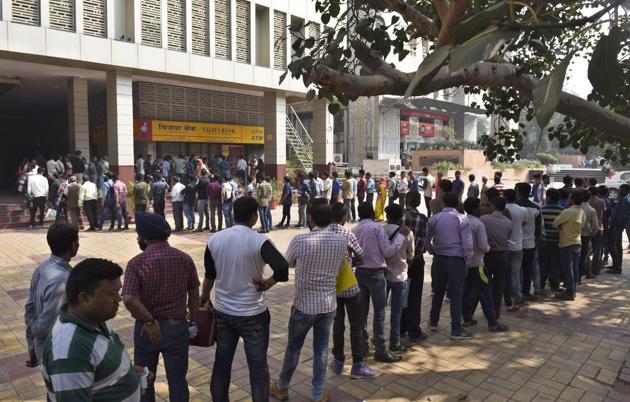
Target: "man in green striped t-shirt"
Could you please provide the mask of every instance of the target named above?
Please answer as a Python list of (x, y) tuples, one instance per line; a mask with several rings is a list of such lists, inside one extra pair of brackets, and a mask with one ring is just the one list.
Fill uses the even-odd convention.
[(42, 372), (47, 388), (50, 401), (70, 401), (74, 402), (87, 401), (101, 402), (140, 401), (141, 390), (139, 378), (144, 369), (133, 366), (124, 346), (119, 337), (107, 327), (106, 321), (115, 317), (121, 300), (120, 291), (122, 287), (120, 278), (123, 272), (120, 266), (110, 261), (102, 259), (90, 258), (78, 264), (70, 273), (66, 286), (66, 295), (68, 304), (64, 306), (45, 343), (42, 359)]

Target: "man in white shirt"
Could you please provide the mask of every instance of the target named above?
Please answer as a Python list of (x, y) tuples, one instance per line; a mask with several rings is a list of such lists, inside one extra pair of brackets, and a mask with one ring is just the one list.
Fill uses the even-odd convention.
[(431, 215), (431, 211), (429, 206), (432, 199), (433, 194), (433, 190), (435, 186), (435, 179), (430, 173), (429, 169), (425, 166), (422, 170), (424, 175), (423, 186), (422, 188), (426, 207), (427, 211), (427, 216), (429, 219)]
[(42, 167), (38, 167), (37, 174), (29, 176), (27, 180), (27, 194), (31, 200), (31, 212), (29, 228), (33, 229), (36, 212), (39, 208), (40, 213), (39, 218), (39, 223), (41, 227), (43, 225), (46, 203), (49, 191), (49, 181), (44, 175), (46, 169)]
[(507, 243), (509, 252), (510, 270), (508, 273), (510, 280), (506, 280), (506, 287), (505, 298), (507, 311), (514, 311), (518, 310), (523, 302), (521, 273), (523, 256), (523, 227), (527, 224), (528, 214), (527, 209), (516, 204), (516, 192), (512, 189), (507, 189), (503, 191), (503, 196), (507, 202), (506, 209), (508, 209), (511, 215), (512, 229), (510, 238)]
[(142, 175), (143, 180), (144, 179), (145, 171), (145, 162), (143, 158), (143, 154), (139, 154), (137, 159), (135, 163), (135, 170), (137, 175)]
[(247, 162), (244, 160), (242, 156), (239, 156), (239, 159), (237, 163), (237, 177), (243, 180), (243, 183), (246, 183), (247, 181), (246, 173), (248, 166)]
[(180, 177), (176, 175), (173, 178), (174, 184), (171, 193), (173, 214), (175, 225), (174, 232), (179, 232), (183, 230), (183, 204), (184, 194), (181, 192), (186, 188), (180, 181)]
[[(288, 282), (288, 263), (267, 237), (252, 230), (258, 219), (258, 204), (253, 197), (241, 197), (234, 202), (235, 225), (210, 237), (204, 256), (205, 274), (200, 301), (203, 306), (209, 301), (210, 291), (214, 286), (215, 292), (215, 302), (214, 306), (217, 316), (217, 336), (216, 353), (210, 387), (212, 396), (215, 401), (228, 401), (229, 397), (232, 363), (239, 338), (243, 338), (244, 346), (250, 372), (251, 399), (255, 402), (265, 402), (269, 400), (269, 390), (270, 378), (267, 360), (270, 316), (265, 297), (265, 292), (278, 282)], [(269, 264), (274, 276), (264, 279), (265, 264)]]
[(47, 174), (50, 180), (54, 180), (54, 175), (57, 174), (61, 174), (62, 172), (58, 170), (58, 165), (55, 157), (51, 156), (51, 158), (46, 162), (46, 166)]
[(323, 183), (323, 198), (329, 201), (329, 203), (331, 199), (332, 185), (332, 181), (330, 177), (330, 173), (328, 172), (324, 172), (323, 174), (324, 178)]
[(399, 205), (404, 206), (405, 204), (405, 197), (408, 190), (408, 183), (405, 172), (403, 172), (405, 171), (401, 172), (401, 177), (397, 184), (397, 189), (399, 196)]
[(97, 206), (98, 192), (96, 184), (90, 180), (89, 176), (85, 175), (83, 178), (83, 183), (80, 194), (80, 198), (82, 201), (84, 209), (88, 219), (89, 225), (88, 231), (94, 231), (98, 228), (97, 211)]
[(232, 184), (230, 183), (230, 179), (226, 177), (226, 181), (222, 185), (221, 195), (222, 199), (222, 209), (224, 217), (226, 228), (230, 228), (234, 225), (233, 214), (233, 210), (234, 196)]
[(317, 198), (324, 198), (324, 182), (317, 171), (313, 171), (314, 175), (314, 178), (316, 182), (317, 194)]

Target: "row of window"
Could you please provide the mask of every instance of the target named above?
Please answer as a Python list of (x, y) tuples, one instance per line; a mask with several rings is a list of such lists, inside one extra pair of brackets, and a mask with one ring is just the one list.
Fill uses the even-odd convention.
[[(251, 41), (252, 5), (248, 0), (191, 0), (191, 10), (186, 10), (186, 0), (167, 0), (167, 18), (163, 20), (162, 0), (140, 0), (140, 38), (134, 38), (134, 0), (114, 0), (114, 10), (107, 9), (107, 0), (82, 0), (82, 14), (83, 33), (95, 36), (106, 37), (108, 12), (110, 11), (114, 19), (114, 38), (121, 41), (138, 42), (146, 45), (180, 51), (189, 51), (193, 53), (208, 56), (210, 52), (210, 45), (214, 46), (214, 56), (219, 59), (232, 60), (248, 64), (252, 63)], [(255, 5), (255, 36), (257, 42), (254, 55), (256, 65), (264, 67), (273, 67), (279, 70), (286, 70), (287, 56), (286, 29), (288, 22), (286, 13), (276, 10), (270, 15), (271, 9), (260, 5)], [(77, 11), (76, 6), (77, 0), (49, 0), (48, 10), (49, 28), (72, 32), (76, 32)], [(41, 25), (41, 2), (37, 0), (11, 0), (13, 22), (37, 26)], [(186, 27), (187, 13), (191, 13), (191, 49), (187, 49)], [(210, 2), (214, 2), (214, 33), (210, 32)], [(309, 29), (308, 36), (319, 36), (319, 25), (312, 24)], [(232, 30), (232, 2), (235, 2), (235, 19), (236, 27)], [(270, 60), (270, 46), (273, 42), (273, 60)], [(291, 23), (302, 22), (299, 18), (291, 17)], [(166, 44), (163, 43), (163, 30), (166, 26)], [(232, 49), (232, 34), (235, 35), (235, 49)]]

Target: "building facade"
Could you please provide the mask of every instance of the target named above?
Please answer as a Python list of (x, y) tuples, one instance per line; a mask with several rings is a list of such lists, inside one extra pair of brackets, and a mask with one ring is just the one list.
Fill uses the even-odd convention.
[[(91, 154), (108, 155), (113, 170), (130, 179), (137, 153), (216, 155), (264, 155), (267, 173), (275, 177), (284, 176), (288, 143), (292, 134), (287, 117), (287, 107), (296, 102), (304, 102), (306, 90), (301, 81), (288, 78), (280, 85), (279, 80), (291, 59), (289, 24), (320, 20), (309, 0), (0, 0), (0, 138), (14, 144), (18, 154), (37, 148), (49, 153), (81, 150), (86, 157)], [(332, 116), (327, 113), (325, 102), (311, 103), (312, 164), (323, 167), (333, 159)], [(305, 35), (319, 35), (319, 25), (311, 25)], [(15, 136), (17, 129), (24, 135)]]

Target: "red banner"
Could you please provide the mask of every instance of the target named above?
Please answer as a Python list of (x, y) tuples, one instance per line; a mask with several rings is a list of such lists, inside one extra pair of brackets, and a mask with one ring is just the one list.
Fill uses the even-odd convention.
[(409, 121), (401, 120), (400, 123), (400, 136), (408, 136), (409, 134)]
[(448, 114), (431, 112), (420, 111), (407, 109), (402, 109), (400, 112), (401, 116), (410, 116), (417, 117), (447, 121), (448, 121), (450, 117)]

